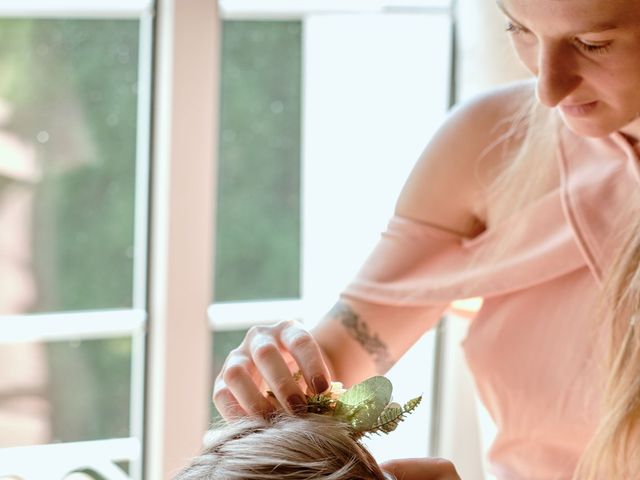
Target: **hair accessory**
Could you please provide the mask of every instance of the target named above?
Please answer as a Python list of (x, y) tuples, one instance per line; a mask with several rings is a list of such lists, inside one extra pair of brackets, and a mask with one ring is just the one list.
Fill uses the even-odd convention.
[(422, 396), (417, 397), (402, 405), (391, 401), (392, 389), (392, 383), (384, 376), (374, 376), (345, 390), (340, 382), (333, 382), (329, 392), (307, 396), (307, 412), (319, 414), (330, 415), (350, 425), (353, 431), (353, 435), (356, 439), (373, 434), (388, 433), (396, 429), (400, 421), (404, 420), (405, 416), (413, 412), (421, 402)]

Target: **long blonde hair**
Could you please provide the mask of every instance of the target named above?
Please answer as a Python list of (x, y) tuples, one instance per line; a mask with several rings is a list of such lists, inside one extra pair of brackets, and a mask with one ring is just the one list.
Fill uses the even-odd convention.
[(239, 418), (210, 431), (205, 451), (173, 479), (176, 480), (384, 480), (384, 475), (370, 453), (358, 441), (354, 440), (347, 425), (327, 416), (312, 414), (293, 416), (284, 415), (268, 420), (258, 417)]
[(587, 449), (574, 476), (575, 480), (594, 480), (602, 478), (623, 479), (640, 479), (640, 216), (636, 216), (638, 220), (623, 245), (607, 279), (603, 304), (607, 307), (603, 315), (610, 331), (609, 360), (609, 374), (605, 392), (605, 413), (594, 436)]
[[(584, 452), (574, 473), (573, 480), (640, 479), (640, 211), (638, 211), (636, 224), (630, 228), (608, 273), (597, 313), (597, 319), (611, 334), (609, 345), (608, 376), (604, 397), (603, 414), (595, 433)], [(558, 134), (561, 121), (556, 110), (544, 107), (533, 97), (510, 120), (512, 127), (500, 140), (506, 145), (510, 142), (519, 146), (515, 148), (505, 147), (504, 164), (494, 182), (489, 186), (488, 194), (492, 208), (488, 215), (488, 223), (502, 221), (545, 193), (557, 183), (557, 163), (555, 159), (559, 139)], [(605, 386), (593, 385), (596, 390)]]

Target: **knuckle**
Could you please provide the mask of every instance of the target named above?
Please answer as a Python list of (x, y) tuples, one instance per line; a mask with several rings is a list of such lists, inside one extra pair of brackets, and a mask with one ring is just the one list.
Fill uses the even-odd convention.
[(267, 361), (275, 355), (279, 353), (278, 349), (276, 345), (270, 342), (262, 342), (254, 347), (252, 352), (253, 356), (256, 361), (261, 362)]
[(225, 388), (219, 389), (214, 389), (212, 399), (214, 403), (218, 408), (226, 404), (229, 398), (230, 394), (229, 390)]
[(251, 326), (247, 331), (246, 335), (245, 336), (245, 340), (250, 339), (256, 336), (259, 332), (259, 326)]
[(433, 460), (436, 465), (437, 465), (444, 470), (448, 472), (456, 472), (456, 470), (454, 464), (449, 460), (442, 458), (434, 458)]
[(222, 373), (222, 378), (225, 383), (229, 385), (233, 384), (249, 375), (246, 367), (242, 364), (234, 364), (228, 366)]
[(237, 347), (228, 352), (227, 359), (233, 359), (234, 357), (238, 357), (242, 355), (243, 355), (243, 351), (241, 347)]
[(276, 326), (281, 328), (285, 328), (292, 327), (297, 325), (297, 321), (292, 319), (285, 319), (287, 320), (282, 320), (279, 322), (278, 322)]
[(293, 350), (307, 350), (315, 346), (315, 341), (309, 333), (305, 331), (301, 331), (291, 336), (288, 341), (289, 347)]
[(294, 384), (292, 378), (284, 378), (276, 378), (271, 381), (271, 386), (273, 389), (274, 393), (280, 393), (286, 396), (286, 392), (293, 393), (289, 391), (294, 390)]

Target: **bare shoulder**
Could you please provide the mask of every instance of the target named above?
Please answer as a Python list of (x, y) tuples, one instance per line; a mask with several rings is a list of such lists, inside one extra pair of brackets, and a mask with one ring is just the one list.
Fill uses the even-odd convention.
[[(430, 141), (415, 166), (399, 198), (396, 208), (398, 214), (447, 229), (465, 236), (473, 236), (484, 228), (484, 217), (483, 192), (494, 171), (505, 155), (505, 135), (512, 130), (514, 120), (529, 102), (535, 92), (532, 82), (528, 81), (509, 85), (487, 92), (457, 106), (451, 111), (446, 120)], [(511, 141), (515, 145), (519, 136), (515, 135)]]

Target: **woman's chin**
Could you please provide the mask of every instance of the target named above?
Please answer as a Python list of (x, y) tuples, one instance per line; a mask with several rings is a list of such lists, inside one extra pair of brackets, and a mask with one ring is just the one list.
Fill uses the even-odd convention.
[(569, 117), (561, 113), (561, 117), (565, 126), (571, 131), (577, 135), (587, 137), (604, 137), (609, 135), (614, 132), (619, 130), (620, 128), (610, 123), (596, 121), (593, 119), (588, 119), (584, 118), (580, 119)]

